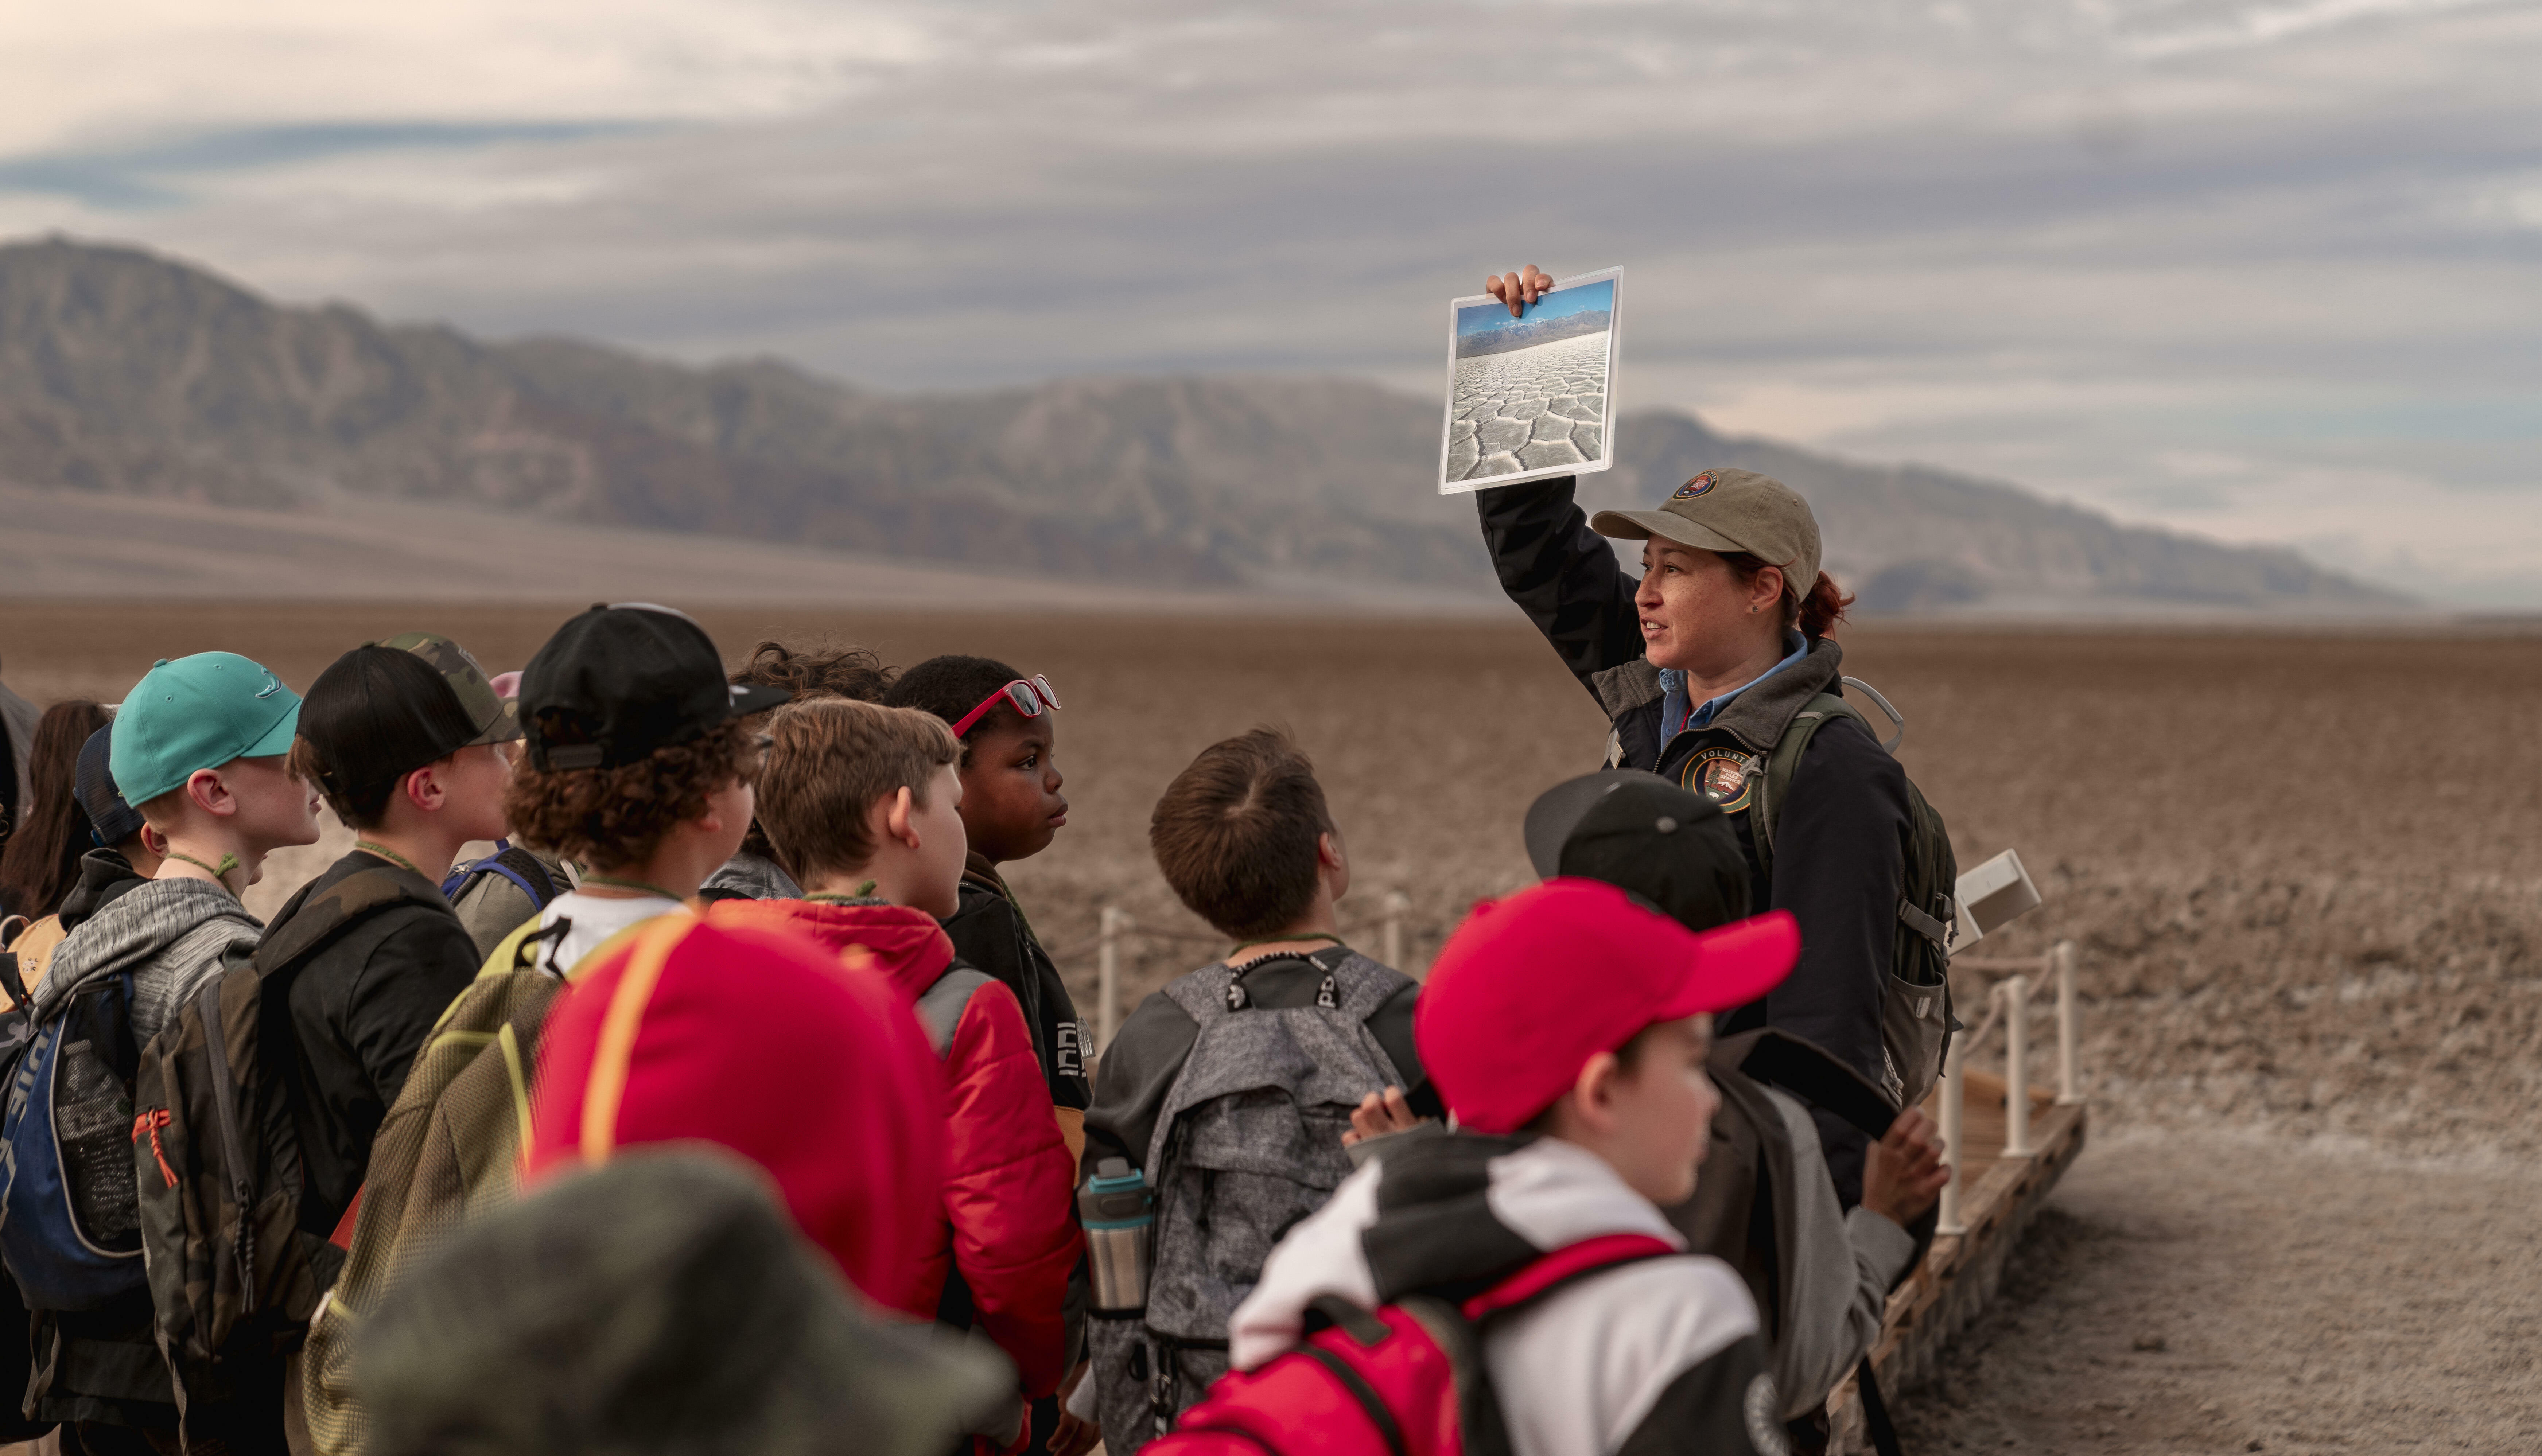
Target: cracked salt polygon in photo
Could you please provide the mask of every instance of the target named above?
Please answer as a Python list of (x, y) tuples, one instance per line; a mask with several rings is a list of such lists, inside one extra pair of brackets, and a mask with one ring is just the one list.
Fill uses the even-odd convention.
[(1615, 282), (1609, 277), (1550, 292), (1516, 319), (1497, 301), (1456, 308), (1455, 361), (1447, 428), (1443, 487), (1540, 471), (1596, 467), (1604, 463)]

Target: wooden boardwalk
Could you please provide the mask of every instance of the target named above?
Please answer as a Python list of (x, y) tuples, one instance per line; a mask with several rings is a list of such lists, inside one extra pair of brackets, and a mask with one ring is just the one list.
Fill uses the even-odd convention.
[[(1923, 1262), (1890, 1297), (1883, 1336), (1871, 1355), (1883, 1392), (1892, 1398), (1930, 1377), (1947, 1343), (1974, 1320), (1996, 1291), (2004, 1267), (2028, 1223), (2085, 1144), (2086, 1104), (2057, 1105), (2053, 1090), (2032, 1090), (2029, 1137), (2035, 1151), (2027, 1157), (2003, 1158), (2006, 1099), (2003, 1078), (1974, 1071), (1967, 1073), (1962, 1115), (1961, 1234), (1937, 1235)], [(1848, 1380), (1830, 1400), (1835, 1414), (1833, 1453), (1867, 1452), (1854, 1381)]]

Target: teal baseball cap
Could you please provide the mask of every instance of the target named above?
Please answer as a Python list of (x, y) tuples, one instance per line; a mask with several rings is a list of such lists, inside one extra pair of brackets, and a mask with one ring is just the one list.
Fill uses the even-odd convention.
[(158, 663), (125, 696), (112, 724), (110, 770), (128, 803), (139, 806), (181, 787), (197, 769), (214, 768), (240, 758), (275, 756), (289, 752), (297, 729), (301, 699), (260, 663), (233, 653), (209, 652)]

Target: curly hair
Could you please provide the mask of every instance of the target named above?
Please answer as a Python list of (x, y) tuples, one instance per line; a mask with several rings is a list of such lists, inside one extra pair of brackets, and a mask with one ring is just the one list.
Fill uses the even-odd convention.
[(832, 694), (858, 700), (880, 701), (893, 681), (893, 673), (872, 650), (860, 647), (791, 648), (778, 640), (760, 640), (742, 666), (729, 677), (733, 684), (779, 688), (786, 691), (791, 698)]
[(752, 780), (758, 769), (757, 736), (742, 722), (730, 720), (693, 741), (656, 750), (643, 760), (615, 767), (541, 770), (527, 757), (517, 765), (505, 798), (505, 810), (515, 837), (564, 858), (605, 870), (648, 860), (676, 825), (705, 814), (709, 795), (732, 779)]

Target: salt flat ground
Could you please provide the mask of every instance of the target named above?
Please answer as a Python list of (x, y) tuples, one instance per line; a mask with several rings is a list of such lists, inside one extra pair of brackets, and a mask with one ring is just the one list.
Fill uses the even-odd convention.
[[(1910, 719), (1901, 758), (1951, 825), (1962, 864), (2018, 846), (2048, 901), (1982, 953), (2033, 956), (2060, 937), (2078, 943), (2094, 1145), (2074, 1171), (1994, 1337), (1904, 1407), (1936, 1446), (2125, 1452), (2338, 1449), (2541, 1450), (2531, 1380), (2542, 1338), (2530, 1237), (2542, 1105), (2542, 634), (2239, 634), (2217, 630), (1948, 630), (1870, 624), (1845, 630), (1846, 669), (1880, 687)], [(1058, 757), (1074, 812), (1055, 848), (1009, 873), (1091, 1020), (1096, 916), (1110, 903), (1133, 916), (1122, 979), (1134, 998), (1227, 948), (1167, 892), (1146, 851), (1147, 813), (1165, 783), (1202, 746), (1260, 722), (1286, 724), (1316, 762), (1355, 870), (1343, 929), (1372, 950), (1384, 892), (1410, 897), (1406, 968), (1418, 971), (1471, 901), (1528, 880), (1518, 824), (1535, 793), (1600, 760), (1605, 717), (1531, 629), (1517, 622), (926, 613), (758, 604), (698, 611), (731, 659), (762, 637), (865, 642), (901, 665), (946, 650), (991, 654), (1051, 677), (1065, 700)], [(350, 643), (415, 627), (451, 632), (495, 668), (519, 666), (571, 608), (439, 603), (135, 603), (0, 601), (0, 677), (29, 696), (119, 695), (155, 658), (219, 647), (257, 655), (298, 688)], [(276, 870), (252, 903), (288, 891), (306, 861)]]
[(1609, 333), (1600, 332), (1515, 350), (1461, 359), (1457, 365), (1446, 477), (1452, 481), (1482, 478), (1559, 465), (1578, 465), (1603, 459)]
[(1938, 1379), (1905, 1401), (1901, 1444), (1918, 1456), (2006, 1451), (2152, 1456), (2258, 1451), (2297, 1456), (2412, 1450), (2521, 1453), (2542, 1449), (2542, 1243), (2532, 1236), (2542, 1173), (2501, 1158), (2412, 1159), (2337, 1143), (2135, 1126), (2101, 1137), (2076, 1163), (2017, 1252), (1999, 1299), (1947, 1356)]

